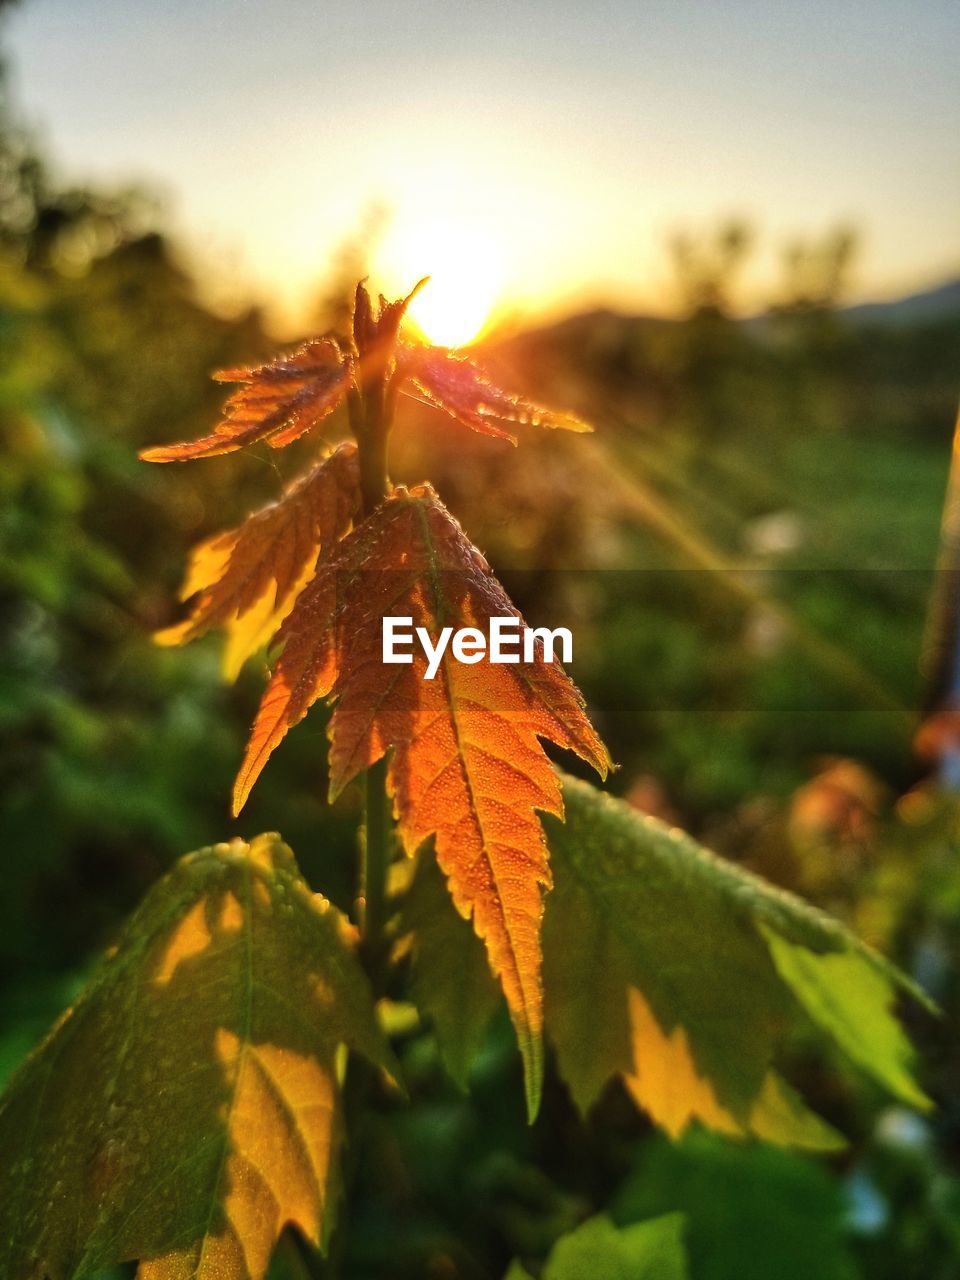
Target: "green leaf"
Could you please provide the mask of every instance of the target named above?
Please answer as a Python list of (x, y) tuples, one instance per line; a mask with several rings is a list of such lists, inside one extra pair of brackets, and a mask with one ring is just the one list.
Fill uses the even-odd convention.
[[(912, 991), (911, 984), (837, 922), (699, 846), (694, 840), (569, 777), (564, 782), (566, 821), (546, 820), (555, 888), (547, 898), (543, 933), (546, 1028), (557, 1052), (559, 1068), (580, 1108), (589, 1108), (611, 1075), (622, 1074), (634, 1098), (674, 1137), (696, 1120), (728, 1134), (753, 1134), (782, 1144), (822, 1148), (840, 1145), (839, 1136), (809, 1111), (772, 1069), (775, 1047), (803, 1008), (839, 1047), (902, 1100), (917, 1106), (927, 1102), (909, 1073), (912, 1049), (891, 1011), (898, 987)], [(831, 983), (843, 981), (844, 994), (830, 998)]]
[(488, 965), (485, 948), (470, 924), (455, 909), (431, 848), (420, 851), (414, 876), (404, 900), (401, 929), (410, 934), (413, 954), (412, 995), (419, 1011), (432, 1022), (444, 1063), (454, 1082), (465, 1091), (471, 1066), (502, 997)]
[(544, 1265), (543, 1280), (592, 1280), (595, 1276), (608, 1280), (687, 1280), (686, 1258), (682, 1240), (684, 1219), (682, 1214), (670, 1214), (653, 1220), (619, 1228), (605, 1215), (597, 1215), (557, 1242)]
[(817, 1160), (761, 1143), (732, 1143), (698, 1130), (676, 1143), (657, 1138), (639, 1145), (635, 1164), (608, 1211), (618, 1224), (641, 1221), (666, 1212), (682, 1212), (685, 1220), (684, 1238), (692, 1274), (701, 1280), (850, 1280), (857, 1274), (847, 1244), (846, 1219), (848, 1209), (843, 1183)]
[(857, 951), (818, 955), (785, 940), (769, 929), (762, 927), (778, 972), (783, 980), (788, 983), (812, 1019), (829, 1033), (847, 1056), (896, 1096), (913, 1106), (923, 1109), (929, 1106), (929, 1102), (911, 1076), (912, 1050), (898, 1023), (886, 1010), (890, 995), (890, 975), (882, 969), (867, 962)]
[(261, 1280), (282, 1226), (292, 1222), (310, 1241), (324, 1245), (333, 1223), (343, 1131), (341, 1099), (342, 1047), (345, 1043), (384, 1067), (391, 1063), (346, 921), (302, 881), (290, 852), (274, 835), (204, 849), (183, 859), (150, 893), (76, 1004), (16, 1076), (0, 1106), (0, 1273), (11, 1280), (80, 1278), (121, 1260), (141, 1259), (140, 1280)]

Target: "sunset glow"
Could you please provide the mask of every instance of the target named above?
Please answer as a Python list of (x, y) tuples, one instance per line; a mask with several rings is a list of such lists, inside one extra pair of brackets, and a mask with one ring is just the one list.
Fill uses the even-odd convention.
[[(258, 301), (283, 332), (299, 333), (337, 266), (327, 247), (350, 243), (371, 206), (388, 212), (384, 261), (364, 262), (376, 287), (395, 297), (428, 272), (433, 278), (412, 311), (430, 339), (461, 344), (504, 315), (544, 318), (597, 307), (665, 316), (683, 305), (668, 247), (677, 230), (706, 236), (727, 216), (744, 217), (756, 231), (756, 248), (737, 284), (735, 306), (748, 314), (764, 308), (783, 286), (785, 246), (821, 237), (841, 221), (862, 236), (848, 300), (894, 297), (956, 276), (960, 166), (956, 166), (955, 5), (931, 0), (921, 22), (907, 0), (872, 7), (861, 0), (817, 0), (810, 6), (704, 5), (685, 0), (639, 5), (612, 0), (602, 19), (585, 6), (446, 6), (440, 23), (430, 7), (372, 2), (334, 10), (302, 0), (283, 0), (284, 20), (224, 22), (225, 0), (174, 0), (158, 7), (107, 0), (87, 7), (79, 36), (69, 0), (38, 0), (10, 7), (5, 24), (19, 110), (47, 134), (64, 173), (81, 185), (100, 175), (127, 175), (170, 194), (178, 242), (206, 297), (229, 312)], [(104, 57), (125, 70), (115, 82), (101, 83)], [(177, 95), (157, 68), (180, 65)], [(318, 75), (314, 50), (323, 47), (323, 75)]]
[(439, 220), (397, 225), (387, 234), (377, 258), (378, 269), (373, 274), (391, 282), (391, 292), (406, 292), (419, 277), (429, 274), (429, 281), (413, 300), (408, 313), (412, 322), (427, 340), (437, 345), (456, 346), (468, 343), (480, 335), (493, 317), (504, 287), (503, 257), (489, 236), (464, 221)]

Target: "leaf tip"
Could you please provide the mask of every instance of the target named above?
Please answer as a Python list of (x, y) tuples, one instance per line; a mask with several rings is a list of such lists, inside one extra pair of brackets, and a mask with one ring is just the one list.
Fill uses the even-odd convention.
[(536, 1121), (539, 1113), (542, 1097), (542, 1081), (534, 1082), (525, 1077), (525, 1096), (528, 1126), (532, 1126)]
[(237, 819), (244, 807), (252, 789), (254, 778), (250, 776), (248, 771), (243, 771), (237, 776), (232, 795), (230, 814), (232, 819)]
[(543, 1079), (543, 1046), (542, 1035), (528, 1027), (523, 1029), (517, 1027), (518, 1040), (523, 1064), (524, 1088), (528, 1125), (533, 1125), (538, 1116), (542, 1099)]
[(144, 448), (139, 450), (137, 456), (139, 460), (154, 463), (160, 463), (172, 460), (167, 455), (167, 450), (162, 446)]
[(185, 642), (190, 626), (189, 620), (154, 631), (151, 636), (152, 643), (159, 647), (177, 647)]
[(602, 781), (606, 781), (611, 775), (619, 771), (621, 767), (619, 763), (613, 760), (606, 746), (601, 739), (600, 748), (594, 766), (598, 775)]
[(406, 309), (414, 298), (430, 281), (432, 277), (430, 275), (426, 275), (417, 282), (403, 300), (403, 308)]

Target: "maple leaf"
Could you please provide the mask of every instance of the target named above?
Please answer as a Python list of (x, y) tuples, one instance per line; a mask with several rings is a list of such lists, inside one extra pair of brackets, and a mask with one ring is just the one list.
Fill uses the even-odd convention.
[(336, 343), (327, 338), (315, 338), (268, 363), (249, 368), (239, 367), (220, 370), (213, 375), (217, 381), (244, 383), (226, 402), (223, 418), (213, 432), (196, 440), (142, 450), (139, 455), (142, 460), (160, 463), (183, 461), (226, 454), (263, 440), (275, 448), (285, 447), (319, 424), (343, 401), (353, 376), (350, 362), (344, 359)]
[(83, 994), (15, 1077), (0, 1105), (0, 1271), (7, 1280), (69, 1280), (129, 1259), (140, 1259), (139, 1280), (214, 1280), (225, 1275), (262, 1280), (281, 1229), (289, 1222), (317, 1245), (329, 1238), (337, 1200), (343, 1121), (337, 1055), (345, 1042), (388, 1070), (393, 1060), (376, 1022), (370, 987), (355, 955), (349, 926), (335, 909), (307, 888), (280, 838), (270, 835), (205, 849), (184, 859), (152, 890)]
[(505, 439), (516, 444), (516, 437), (503, 424), (529, 425), (583, 432), (593, 431), (591, 426), (572, 415), (553, 411), (494, 386), (474, 362), (446, 348), (404, 344), (398, 354), (398, 370), (402, 379), (410, 382), (424, 400), (476, 432)]
[(219, 381), (244, 383), (226, 402), (223, 418), (213, 432), (196, 440), (145, 449), (139, 455), (143, 460), (162, 463), (223, 455), (264, 440), (273, 448), (283, 448), (317, 426), (346, 398), (360, 399), (368, 390), (385, 395), (389, 417), (396, 395), (409, 384), (408, 393), (441, 409), (472, 430), (516, 442), (516, 438), (500, 424), (531, 425), (587, 432), (593, 429), (572, 415), (555, 412), (494, 386), (473, 362), (446, 348), (415, 346), (398, 342), (398, 332), (410, 301), (428, 280), (423, 278), (406, 297), (389, 303), (381, 294), (376, 311), (362, 281), (357, 287), (353, 321), (353, 352), (345, 354), (331, 337), (317, 337), (266, 364), (220, 370), (213, 377)]
[(189, 641), (216, 627), (225, 628), (228, 638), (223, 662), (227, 676), (233, 679), (246, 659), (271, 639), (314, 568), (318, 554), (327, 552), (344, 535), (359, 507), (360, 496), (356, 446), (346, 442), (288, 487), (280, 499), (248, 517), (242, 525), (204, 540), (192, 550), (180, 599), (196, 598), (187, 619), (155, 634), (156, 643), (175, 646)]
[(428, 485), (411, 491), (399, 489), (339, 544), (336, 554), (321, 565), (278, 633), (283, 649), (262, 700), (235, 787), (234, 812), (238, 813), (271, 752), (317, 699), (331, 694), (337, 703), (329, 726), (331, 797), (393, 747), (387, 779), (402, 842), (410, 855), (431, 836), (457, 910), (472, 920), (506, 996), (524, 1057), (529, 1111), (536, 1111), (542, 1071), (540, 961), (541, 892), (551, 884), (544, 838), (537, 811), (562, 815), (559, 781), (538, 739), (575, 751), (605, 776), (610, 760), (585, 715), (581, 696), (558, 664), (545, 662), (539, 644), (532, 663), (464, 665), (446, 652), (435, 680), (424, 680), (426, 660), (420, 652), (408, 666), (382, 663), (382, 618), (388, 614), (409, 616), (435, 640), (442, 626), (485, 628), (492, 616), (518, 615), (482, 558)]
[[(808, 1109), (771, 1066), (776, 1049), (803, 1010), (848, 1058), (900, 1100), (923, 1109), (929, 1104), (911, 1075), (912, 1050), (890, 1009), (899, 991), (928, 1003), (910, 981), (828, 916), (701, 848), (693, 840), (576, 780), (561, 775), (566, 822), (545, 821), (555, 889), (546, 897), (543, 933), (546, 1036), (556, 1047), (558, 1067), (584, 1114), (613, 1076), (620, 1076), (634, 1099), (674, 1138), (695, 1121), (733, 1137), (749, 1133), (784, 1146), (826, 1150), (844, 1145), (841, 1137)], [(478, 1045), (491, 1016), (483, 989), (474, 982), (477, 940), (470, 928), (436, 892), (428, 857), (408, 890), (417, 905), (403, 912), (415, 966), (413, 995), (419, 1009), (432, 1020), (447, 1066), (455, 1073), (468, 1046)], [(442, 978), (444, 965), (449, 987), (464, 974), (464, 999), (460, 1005), (429, 990), (428, 979)]]
[(773, 1069), (774, 1048), (800, 1008), (852, 1060), (904, 1103), (925, 1109), (929, 1103), (912, 1078), (912, 1050), (891, 1009), (898, 990), (925, 1000), (911, 982), (831, 918), (703, 849), (690, 838), (570, 778), (564, 779), (565, 824), (547, 821), (555, 888), (548, 898), (543, 933), (547, 1033), (557, 1050), (559, 1068), (581, 1109), (587, 1109), (611, 1076), (621, 1074), (637, 1102), (674, 1137), (695, 1120), (732, 1135), (751, 1133), (782, 1144), (816, 1148), (838, 1145), (839, 1137), (807, 1109)]

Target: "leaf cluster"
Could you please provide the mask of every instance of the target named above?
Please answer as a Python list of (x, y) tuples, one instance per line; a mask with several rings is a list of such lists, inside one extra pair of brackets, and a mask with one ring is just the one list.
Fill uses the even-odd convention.
[(589, 429), (571, 416), (555, 414), (492, 386), (472, 362), (446, 349), (414, 347), (397, 339), (408, 298), (374, 308), (363, 285), (357, 290), (351, 350), (328, 338), (313, 340), (269, 364), (219, 372), (218, 379), (242, 382), (213, 433), (193, 442), (143, 451), (149, 461), (165, 462), (220, 455), (263, 440), (280, 449), (319, 425), (346, 398), (360, 449), (342, 444), (271, 506), (195, 549), (181, 595), (193, 601), (189, 618), (159, 636), (162, 643), (181, 643), (216, 625), (228, 630), (225, 666), (233, 673), (247, 656), (275, 636), (280, 652), (257, 715), (234, 791), (234, 814), (239, 812), (273, 750), (320, 698), (336, 704), (329, 726), (331, 798), (390, 751), (388, 785), (401, 842), (411, 856), (431, 836), (456, 909), (473, 922), (507, 998), (524, 1056), (530, 1112), (537, 1110), (543, 1066), (539, 931), (543, 891), (551, 882), (538, 811), (561, 815), (559, 784), (538, 739), (575, 752), (605, 776), (610, 758), (585, 715), (582, 698), (559, 665), (545, 662), (539, 642), (534, 663), (464, 666), (445, 653), (438, 679), (425, 683), (422, 655), (408, 666), (386, 667), (380, 660), (380, 622), (386, 613), (409, 615), (435, 639), (444, 625), (485, 627), (491, 617), (516, 613), (482, 557), (429, 486), (394, 490), (370, 512), (364, 491), (363, 458), (376, 445), (370, 434), (389, 427), (389, 406), (399, 393), (422, 395), (471, 430), (508, 438), (507, 424)]
[[(922, 997), (907, 980), (835, 922), (553, 766), (543, 743), (573, 753), (604, 777), (611, 763), (574, 683), (536, 644), (533, 662), (460, 664), (445, 650), (436, 680), (424, 681), (426, 657), (390, 668), (380, 660), (380, 624), (387, 613), (409, 615), (435, 639), (444, 626), (485, 628), (491, 617), (518, 614), (483, 558), (429, 485), (387, 487), (385, 445), (398, 394), (427, 400), (473, 431), (501, 437), (526, 424), (584, 430), (584, 424), (503, 392), (457, 352), (409, 346), (398, 336), (408, 298), (375, 307), (359, 285), (350, 346), (320, 337), (269, 363), (218, 375), (239, 384), (213, 433), (144, 452), (151, 462), (214, 457), (260, 443), (279, 449), (322, 426), (345, 401), (356, 441), (323, 453), (275, 502), (195, 548), (183, 590), (188, 616), (156, 638), (177, 645), (216, 627), (226, 632), (228, 671), (272, 641), (274, 664), (235, 783), (234, 811), (238, 813), (275, 748), (317, 702), (328, 702), (330, 798), (383, 762), (399, 849), (415, 863), (408, 889), (389, 910), (395, 977), (407, 958), (416, 1017), (432, 1024), (451, 1075), (462, 1085), (501, 998), (517, 1031), (531, 1121), (540, 1106), (546, 1042), (574, 1102), (585, 1114), (614, 1080), (673, 1138), (695, 1125), (809, 1149), (834, 1149), (843, 1141), (780, 1076), (780, 1046), (795, 1026), (806, 1025), (903, 1103), (927, 1107), (894, 1007), (898, 996)], [(0, 1239), (11, 1278), (80, 1276), (135, 1257), (146, 1280), (262, 1278), (285, 1225), (322, 1248), (333, 1227), (345, 1125), (346, 1049), (399, 1079), (375, 1003), (384, 989), (357, 932), (334, 907), (311, 892), (276, 835), (194, 853), (153, 889), (85, 993), (16, 1078), (0, 1106), (0, 1143), (9, 1155), (0, 1179)], [(605, 1275), (684, 1276), (680, 1220), (674, 1216), (619, 1229), (607, 1218), (593, 1218), (556, 1246), (542, 1270), (548, 1280), (583, 1274), (588, 1259), (601, 1259)]]

